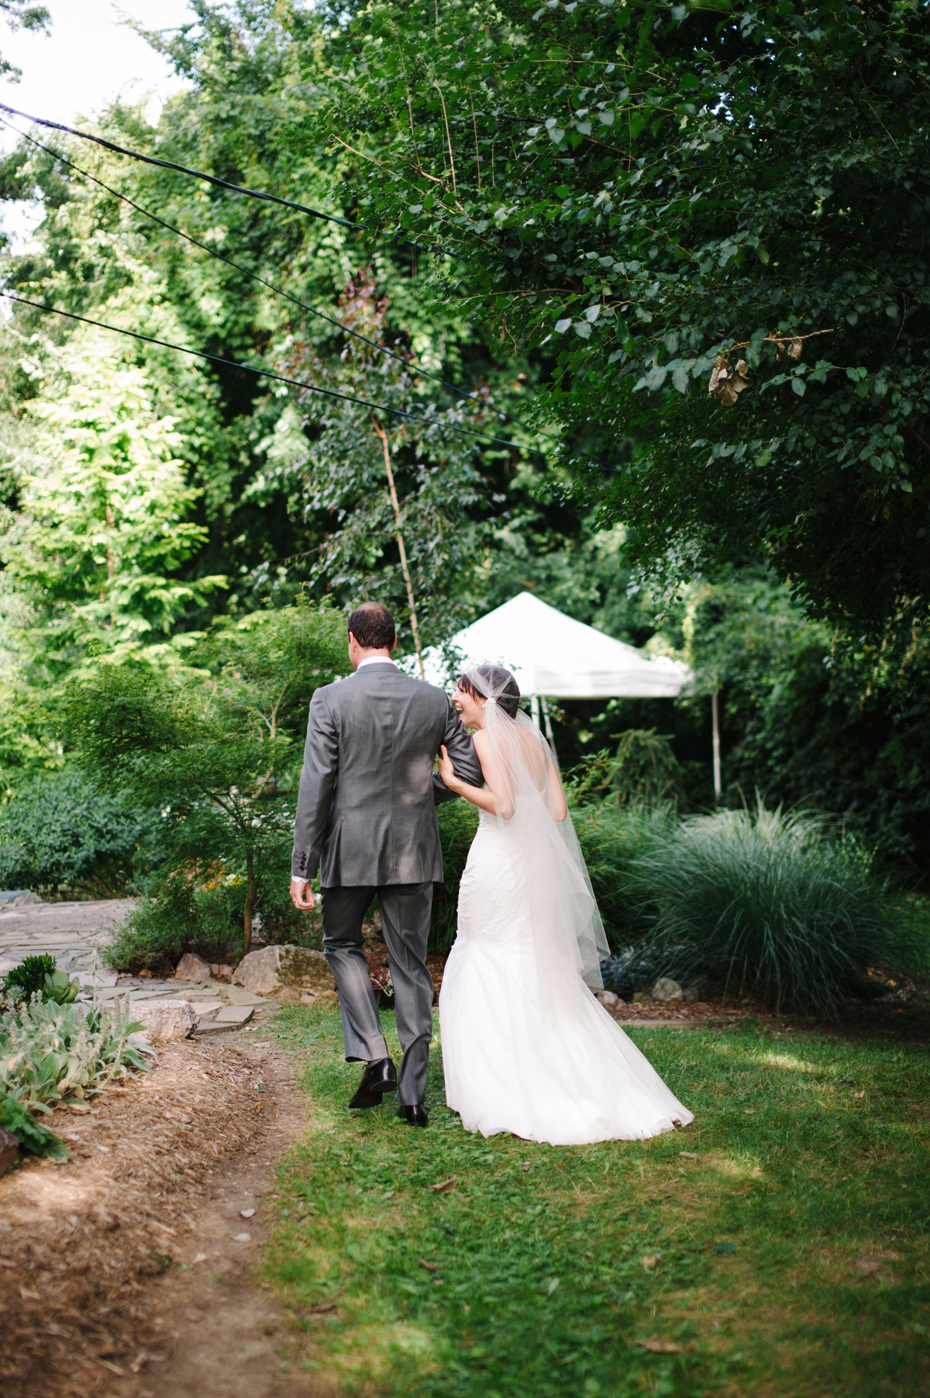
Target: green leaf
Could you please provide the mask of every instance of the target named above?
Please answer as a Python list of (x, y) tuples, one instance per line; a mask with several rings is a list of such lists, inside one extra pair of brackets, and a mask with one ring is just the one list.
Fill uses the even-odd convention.
[(792, 390), (797, 396), (802, 397), (806, 394), (806, 385), (805, 380), (801, 377), (794, 377), (791, 381)]

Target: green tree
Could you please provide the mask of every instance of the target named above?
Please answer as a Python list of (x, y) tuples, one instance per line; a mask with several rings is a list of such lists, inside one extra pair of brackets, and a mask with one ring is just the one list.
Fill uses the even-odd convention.
[(431, 262), (434, 295), (476, 308), (508, 338), (554, 356), (552, 380), (537, 409), (616, 466), (634, 457), (612, 487), (584, 470), (607, 515), (635, 523), (640, 561), (688, 576), (699, 559), (732, 560), (761, 550), (828, 616), (879, 629), (904, 598), (930, 597), (926, 535), (930, 487), (930, 370), (926, 350), (930, 250), (924, 237), (930, 156), (927, 73), (930, 14), (926, 3), (880, 0), (866, 7), (844, 0), (813, 4), (685, 3), (501, 0), (494, 5), (375, 2), (356, 10), (328, 119), (337, 141), (369, 169), (360, 204), (365, 218), (443, 252)]
[[(0, 0), (0, 14), (11, 29), (47, 30), (50, 20), (48, 9), (44, 6), (31, 4), (31, 0)], [(7, 60), (0, 56), (0, 75), (8, 75), (15, 80), (20, 76), (20, 71)]]
[(158, 832), (159, 858), (148, 897), (135, 919), (140, 960), (158, 959), (161, 953), (214, 945), (248, 952), (256, 910), (272, 932), (279, 923), (289, 932), (294, 919), (286, 901), (294, 799), (299, 778), (307, 706), (316, 686), (329, 682), (347, 667), (345, 617), (328, 608), (316, 609), (305, 600), (217, 625), (194, 656), (201, 666), (159, 672), (131, 663), (107, 668), (67, 686), (61, 727), (81, 763), (106, 792), (123, 793), (148, 814)]
[(365, 399), (374, 407), (302, 394), (303, 422), (282, 420), (282, 430), (268, 453), (309, 516), (318, 518), (322, 542), (309, 571), (348, 603), (371, 595), (385, 601), (409, 627), (418, 657), (425, 646), (442, 641), (456, 629), (481, 564), (491, 525), (491, 511), (504, 503), (483, 478), (478, 437), (459, 435), (455, 427), (493, 433), (498, 425), (489, 394), (436, 410), (434, 386), (423, 379), (400, 335), (389, 344), (386, 329), (388, 302), (364, 271), (341, 296), (338, 314), (343, 323), (366, 339), (346, 337), (340, 357), (324, 359), (298, 344), (292, 351), (293, 372), (323, 388)]
[[(0, 197), (40, 197), (46, 212), (32, 248), (8, 264), (8, 284), (34, 299), (235, 360), (286, 372), (296, 342), (337, 376), (344, 338), (338, 324), (340, 293), (366, 267), (390, 306), (384, 334), (432, 372), (472, 390), (488, 384), (502, 407), (525, 390), (517, 377), (531, 366), (507, 344), (493, 348), (457, 307), (443, 312), (425, 304), (422, 259), (414, 247), (197, 183), (174, 171), (136, 164), (80, 141), (37, 133), (48, 148), (136, 203), (132, 208), (47, 152), (25, 143), (0, 164)], [(333, 60), (346, 38), (323, 11), (270, 0), (246, 0), (220, 9), (195, 0), (197, 23), (168, 38), (149, 36), (186, 80), (186, 88), (168, 100), (154, 129), (136, 108), (114, 105), (100, 119), (98, 134), (161, 159), (184, 163), (253, 188), (265, 189), (349, 221), (358, 215), (354, 156), (334, 150), (317, 118), (318, 103), (331, 85)], [(215, 594), (195, 624), (208, 624), (212, 609), (255, 607), (268, 592), (294, 596), (331, 525), (329, 519), (306, 511), (267, 455), (293, 418), (294, 395), (232, 368), (204, 365), (152, 345), (135, 351), (180, 439), (178, 453), (193, 485), (201, 489), (193, 518), (209, 531), (182, 571), (190, 579), (224, 573), (231, 582), (227, 595)], [(24, 366), (71, 334), (70, 327), (26, 306), (15, 306), (11, 323), (1, 328), (0, 372), (11, 420), (34, 390)], [(145, 217), (146, 208), (196, 243)], [(432, 401), (445, 412), (446, 393), (438, 384)]]
[(184, 581), (177, 578), (178, 568), (203, 543), (205, 528), (186, 518), (200, 491), (185, 485), (174, 419), (159, 415), (143, 371), (121, 362), (109, 343), (97, 333), (72, 340), (60, 363), (66, 387), (53, 382), (28, 408), (36, 429), (19, 476), (20, 513), (2, 543), (6, 585), (21, 610), (20, 624), (34, 658), (47, 665), (51, 677), (60, 677), (75, 667), (122, 661), (131, 655), (160, 662), (177, 653), (185, 638), (172, 635), (185, 613), (226, 580), (220, 576)]

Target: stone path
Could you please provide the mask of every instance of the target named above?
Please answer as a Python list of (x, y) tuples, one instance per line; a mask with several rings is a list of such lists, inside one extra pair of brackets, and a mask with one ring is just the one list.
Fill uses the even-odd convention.
[(0, 902), (0, 975), (4, 975), (28, 956), (46, 954), (54, 956), (60, 969), (80, 978), (85, 985), (114, 986), (118, 975), (106, 963), (105, 953), (114, 932), (132, 909), (133, 899), (47, 903), (23, 901), (22, 896)]
[(121, 976), (107, 964), (106, 952), (115, 931), (134, 906), (131, 899), (46, 903), (33, 900), (36, 895), (0, 896), (0, 978), (29, 955), (54, 955), (59, 969), (80, 980), (83, 998), (110, 1002), (124, 998), (137, 1005), (160, 1000), (188, 1001), (197, 1022), (194, 1032), (198, 1036), (240, 1029), (256, 1017), (262, 1022), (276, 1009), (275, 1003), (236, 986), (215, 980), (187, 981)]

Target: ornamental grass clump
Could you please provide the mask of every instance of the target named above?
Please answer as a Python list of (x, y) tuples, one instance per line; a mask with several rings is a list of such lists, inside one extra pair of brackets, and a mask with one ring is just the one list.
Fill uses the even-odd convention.
[(755, 811), (743, 810), (690, 818), (666, 829), (637, 862), (635, 888), (653, 917), (652, 929), (636, 947), (655, 975), (667, 975), (687, 985), (705, 978), (722, 985), (729, 994), (750, 994), (773, 1009), (832, 1015), (846, 998), (880, 993), (885, 976), (916, 970), (922, 950), (892, 910), (885, 885), (872, 871), (870, 855), (854, 840), (835, 837), (824, 818), (809, 812), (770, 811), (759, 802)]

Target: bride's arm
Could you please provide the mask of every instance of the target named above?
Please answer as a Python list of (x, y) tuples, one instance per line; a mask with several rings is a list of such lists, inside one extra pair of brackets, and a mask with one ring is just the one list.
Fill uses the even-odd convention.
[(475, 748), (486, 784), (486, 788), (480, 788), (463, 781), (455, 775), (453, 763), (449, 757), (446, 747), (442, 745), (439, 763), (439, 776), (447, 788), (483, 810), (509, 820), (514, 815), (514, 804), (512, 790), (504, 772), (498, 769), (485, 734), (479, 730), (474, 735)]
[(555, 820), (561, 823), (566, 819), (568, 812), (562, 783), (555, 765), (551, 760), (547, 760), (547, 787), (546, 800), (549, 811)]

